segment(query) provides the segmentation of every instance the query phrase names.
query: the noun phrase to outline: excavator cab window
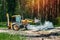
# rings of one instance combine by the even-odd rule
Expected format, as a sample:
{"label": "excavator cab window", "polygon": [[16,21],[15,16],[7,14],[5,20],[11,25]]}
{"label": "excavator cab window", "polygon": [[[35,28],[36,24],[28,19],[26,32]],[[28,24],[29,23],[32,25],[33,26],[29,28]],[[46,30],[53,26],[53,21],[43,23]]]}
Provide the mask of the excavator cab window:
{"label": "excavator cab window", "polygon": [[12,22],[16,22],[21,23],[21,16],[20,15],[19,15],[12,16],[12,20],[11,18]]}
{"label": "excavator cab window", "polygon": [[11,20],[12,22],[16,22],[16,17],[12,17]]}

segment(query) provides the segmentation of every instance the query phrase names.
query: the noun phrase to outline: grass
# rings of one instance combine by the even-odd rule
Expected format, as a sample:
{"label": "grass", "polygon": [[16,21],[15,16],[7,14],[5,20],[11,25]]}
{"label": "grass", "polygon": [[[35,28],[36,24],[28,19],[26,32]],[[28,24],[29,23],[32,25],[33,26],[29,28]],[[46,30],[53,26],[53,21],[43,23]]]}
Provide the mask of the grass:
{"label": "grass", "polygon": [[0,22],[0,28],[7,28],[7,23],[5,22]]}
{"label": "grass", "polygon": [[9,28],[6,26],[0,25],[0,28]]}
{"label": "grass", "polygon": [[57,27],[60,27],[60,23],[56,25],[53,26]]}
{"label": "grass", "polygon": [[26,40],[26,38],[19,35],[14,35],[6,33],[0,33],[0,40]]}

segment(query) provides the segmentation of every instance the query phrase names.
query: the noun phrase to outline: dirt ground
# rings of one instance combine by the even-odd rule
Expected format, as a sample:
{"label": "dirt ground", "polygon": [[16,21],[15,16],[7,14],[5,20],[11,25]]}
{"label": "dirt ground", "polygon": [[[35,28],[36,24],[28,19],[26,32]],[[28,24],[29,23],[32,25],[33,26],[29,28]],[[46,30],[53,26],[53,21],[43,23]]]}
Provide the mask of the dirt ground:
{"label": "dirt ground", "polygon": [[[33,36],[35,37],[31,36],[25,36],[26,38],[26,40],[60,40],[60,35],[52,35],[45,37],[46,36],[41,37],[43,36],[38,37],[40,36]],[[25,32],[20,30],[18,31],[10,30],[6,28],[4,29],[5,28],[0,28],[0,33],[5,32],[5,33],[14,34],[21,34],[19,35],[23,34],[21,35],[25,34],[27,33],[23,33]],[[30,35],[29,33],[28,35]],[[59,28],[59,30],[60,30],[60,29]]]}

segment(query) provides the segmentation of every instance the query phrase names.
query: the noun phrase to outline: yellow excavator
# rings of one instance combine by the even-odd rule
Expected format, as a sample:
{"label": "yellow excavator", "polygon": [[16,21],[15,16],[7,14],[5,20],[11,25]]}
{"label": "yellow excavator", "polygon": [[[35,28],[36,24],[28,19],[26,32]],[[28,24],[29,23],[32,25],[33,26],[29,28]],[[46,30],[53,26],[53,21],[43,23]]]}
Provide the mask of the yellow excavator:
{"label": "yellow excavator", "polygon": [[19,30],[20,28],[24,28],[27,24],[32,22],[34,21],[30,19],[26,19],[22,20],[22,17],[19,15],[14,15],[10,18],[9,19],[9,14],[8,13],[6,14],[7,18],[7,23],[8,29]]}

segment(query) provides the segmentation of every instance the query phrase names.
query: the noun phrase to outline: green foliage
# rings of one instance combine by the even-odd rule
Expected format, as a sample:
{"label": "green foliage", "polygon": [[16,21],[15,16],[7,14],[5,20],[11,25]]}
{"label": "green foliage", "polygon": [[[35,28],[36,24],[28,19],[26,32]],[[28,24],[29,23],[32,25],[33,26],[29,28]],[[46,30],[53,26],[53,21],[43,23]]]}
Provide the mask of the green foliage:
{"label": "green foliage", "polygon": [[0,0],[0,23],[2,21],[6,21],[6,9],[7,11],[6,6],[6,0]]}
{"label": "green foliage", "polygon": [[7,7],[8,11],[7,12],[11,15],[13,15],[15,11],[16,3],[16,1],[14,0],[6,0],[7,2]]}
{"label": "green foliage", "polygon": [[57,24],[55,26],[59,27],[60,25],[60,17],[55,18],[57,19]]}
{"label": "green foliage", "polygon": [[0,28],[7,28],[7,22],[0,22]]}
{"label": "green foliage", "polygon": [[58,23],[60,23],[60,17],[57,17]]}

